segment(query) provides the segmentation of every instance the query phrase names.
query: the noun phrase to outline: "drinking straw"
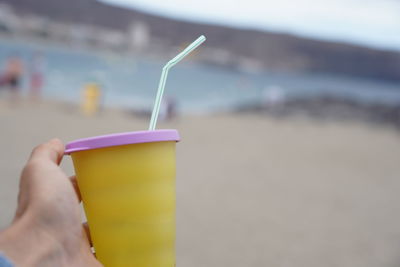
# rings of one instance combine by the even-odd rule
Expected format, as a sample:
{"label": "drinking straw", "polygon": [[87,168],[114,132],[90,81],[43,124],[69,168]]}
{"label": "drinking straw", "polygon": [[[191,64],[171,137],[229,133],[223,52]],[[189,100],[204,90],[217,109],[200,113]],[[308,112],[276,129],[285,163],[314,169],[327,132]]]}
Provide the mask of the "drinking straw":
{"label": "drinking straw", "polygon": [[186,56],[190,53],[200,45],[206,40],[206,36],[202,35],[198,38],[180,53],[172,59],[163,67],[160,79],[157,93],[153,109],[149,127],[149,130],[155,130],[156,125],[160,109],[161,102],[166,82],[169,70]]}

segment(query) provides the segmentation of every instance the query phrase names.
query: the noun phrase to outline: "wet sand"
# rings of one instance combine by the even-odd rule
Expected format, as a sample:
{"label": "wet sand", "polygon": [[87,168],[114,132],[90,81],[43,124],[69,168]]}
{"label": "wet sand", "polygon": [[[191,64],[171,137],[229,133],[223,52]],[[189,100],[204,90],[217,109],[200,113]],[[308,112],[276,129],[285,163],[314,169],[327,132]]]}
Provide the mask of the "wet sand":
{"label": "wet sand", "polygon": [[[183,117],[167,123],[160,123],[158,128],[178,128],[183,140],[178,144],[177,205],[177,266],[190,267],[297,266],[312,267],[329,266],[336,267],[400,266],[400,134],[392,129],[351,122],[317,122],[302,118],[279,120],[255,114],[240,115],[224,114],[215,116]],[[33,146],[54,137],[59,137],[65,142],[78,138],[115,132],[147,129],[148,120],[116,110],[108,110],[93,118],[83,117],[75,107],[56,103],[43,103],[39,105],[21,103],[18,108],[11,108],[0,100],[0,228],[5,227],[11,220],[15,209],[19,173]],[[65,158],[62,165],[67,174],[73,174],[73,169],[69,158]]]}

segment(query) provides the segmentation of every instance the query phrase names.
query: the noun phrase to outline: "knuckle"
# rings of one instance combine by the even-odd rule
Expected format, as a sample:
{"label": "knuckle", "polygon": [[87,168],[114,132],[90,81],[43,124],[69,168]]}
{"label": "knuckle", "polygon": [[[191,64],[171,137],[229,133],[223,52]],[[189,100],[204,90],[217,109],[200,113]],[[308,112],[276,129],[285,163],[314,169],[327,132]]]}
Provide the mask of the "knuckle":
{"label": "knuckle", "polygon": [[29,161],[25,166],[23,169],[22,174],[22,176],[24,176],[36,171],[37,169],[37,163],[34,161]]}
{"label": "knuckle", "polygon": [[23,169],[22,173],[23,177],[24,175],[28,175],[36,172],[41,168],[42,164],[40,160],[32,159],[31,161],[30,159]]}
{"label": "knuckle", "polygon": [[46,144],[41,144],[37,146],[33,149],[32,153],[33,155],[41,153],[47,150],[48,149]]}

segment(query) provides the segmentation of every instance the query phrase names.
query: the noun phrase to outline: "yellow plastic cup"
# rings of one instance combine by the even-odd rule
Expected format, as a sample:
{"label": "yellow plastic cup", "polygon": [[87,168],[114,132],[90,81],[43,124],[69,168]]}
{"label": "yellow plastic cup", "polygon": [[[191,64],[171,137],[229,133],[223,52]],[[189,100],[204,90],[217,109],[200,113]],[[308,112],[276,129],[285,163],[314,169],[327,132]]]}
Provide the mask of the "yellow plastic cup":
{"label": "yellow plastic cup", "polygon": [[66,145],[66,153],[71,155],[93,243],[97,258],[106,267],[175,267],[175,249],[175,147],[180,135],[176,130],[156,130],[108,135],[76,140]]}

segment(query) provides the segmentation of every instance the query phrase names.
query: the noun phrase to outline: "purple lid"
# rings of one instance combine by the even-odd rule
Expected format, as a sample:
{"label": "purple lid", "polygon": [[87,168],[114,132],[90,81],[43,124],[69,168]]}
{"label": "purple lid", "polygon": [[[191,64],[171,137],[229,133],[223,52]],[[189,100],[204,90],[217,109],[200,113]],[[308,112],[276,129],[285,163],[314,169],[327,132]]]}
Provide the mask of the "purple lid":
{"label": "purple lid", "polygon": [[180,139],[179,135],[177,130],[170,130],[164,129],[166,130],[142,131],[121,133],[106,135],[98,136],[87,138],[79,139],[68,143],[66,146],[65,154],[69,154],[74,152],[93,149],[106,147],[123,145],[141,143],[155,142],[164,141],[179,141]]}

